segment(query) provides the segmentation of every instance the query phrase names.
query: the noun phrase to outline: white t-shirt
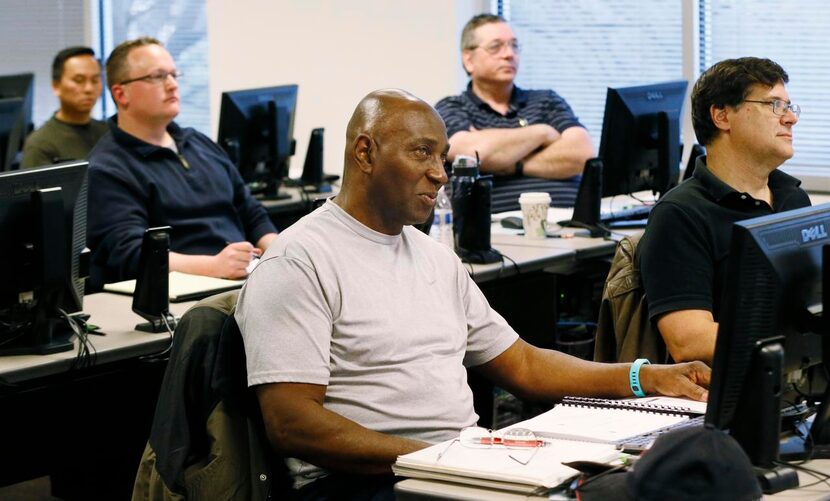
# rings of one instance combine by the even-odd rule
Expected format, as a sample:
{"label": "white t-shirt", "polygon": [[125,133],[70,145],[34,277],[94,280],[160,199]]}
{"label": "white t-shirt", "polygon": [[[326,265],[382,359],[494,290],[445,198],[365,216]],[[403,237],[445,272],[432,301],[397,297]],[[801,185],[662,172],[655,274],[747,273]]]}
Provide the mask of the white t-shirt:
{"label": "white t-shirt", "polygon": [[[324,407],[375,431],[435,443],[455,437],[461,428],[477,423],[465,368],[491,361],[514,343],[519,335],[490,306],[453,251],[408,225],[400,235],[389,236],[366,227],[329,200],[325,205],[282,232],[267,251],[241,291],[236,316],[245,344],[249,385],[283,382],[327,385]],[[324,473],[321,469],[299,461],[288,461],[298,486]]]}

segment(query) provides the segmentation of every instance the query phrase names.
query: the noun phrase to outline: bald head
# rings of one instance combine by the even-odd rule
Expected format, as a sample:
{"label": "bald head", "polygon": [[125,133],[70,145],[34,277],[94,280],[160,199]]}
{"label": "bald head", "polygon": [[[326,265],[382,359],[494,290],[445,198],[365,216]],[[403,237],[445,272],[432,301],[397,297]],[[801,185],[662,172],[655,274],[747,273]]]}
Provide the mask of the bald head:
{"label": "bald head", "polygon": [[358,104],[348,124],[346,134],[346,161],[348,165],[351,146],[359,135],[363,134],[373,137],[383,134],[391,128],[398,128],[401,114],[418,111],[431,114],[441,120],[436,111],[427,103],[408,92],[398,89],[381,89],[366,95]]}
{"label": "bald head", "polygon": [[439,187],[447,181],[443,165],[449,147],[444,122],[429,104],[407,92],[396,89],[385,89],[373,92],[364,97],[357,106],[348,124],[343,181],[337,202],[353,215],[373,229],[391,234],[400,232],[401,225],[421,223],[430,213]]}

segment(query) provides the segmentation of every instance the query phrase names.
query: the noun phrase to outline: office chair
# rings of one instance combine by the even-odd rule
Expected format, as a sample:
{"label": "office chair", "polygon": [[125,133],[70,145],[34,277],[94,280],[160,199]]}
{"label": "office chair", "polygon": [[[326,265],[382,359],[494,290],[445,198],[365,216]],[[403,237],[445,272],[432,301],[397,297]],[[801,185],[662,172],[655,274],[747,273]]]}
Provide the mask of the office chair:
{"label": "office chair", "polygon": [[267,439],[257,398],[247,386],[246,360],[241,335],[233,316],[239,291],[230,291],[201,300],[183,316],[176,328],[169,362],[163,379],[150,435],[136,476],[132,500],[208,499],[247,500],[287,499],[292,496],[291,482],[282,460],[273,452]]}
{"label": "office chair", "polygon": [[648,318],[648,308],[645,292],[642,286],[635,252],[640,239],[640,235],[625,236],[617,246],[603,290],[594,346],[594,361],[603,362],[632,362],[638,358],[646,358],[657,363],[665,363],[669,361],[669,355],[664,341],[655,323]]}
{"label": "office chair", "polygon": [[687,164],[686,168],[683,175],[683,180],[689,179],[693,174],[695,167],[697,158],[701,156],[706,154],[706,148],[696,143],[692,147],[690,155]]}

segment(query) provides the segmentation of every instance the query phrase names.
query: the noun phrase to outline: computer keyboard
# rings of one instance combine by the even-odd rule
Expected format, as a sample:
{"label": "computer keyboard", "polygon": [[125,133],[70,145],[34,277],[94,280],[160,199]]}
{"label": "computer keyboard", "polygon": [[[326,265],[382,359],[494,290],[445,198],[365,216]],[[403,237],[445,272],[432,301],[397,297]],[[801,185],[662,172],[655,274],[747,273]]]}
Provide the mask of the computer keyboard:
{"label": "computer keyboard", "polygon": [[690,427],[703,427],[705,415],[701,415],[678,423],[669,427],[653,432],[629,438],[620,443],[619,447],[624,451],[632,453],[644,450],[660,435],[670,431]]}
{"label": "computer keyboard", "polygon": [[631,207],[600,214],[600,223],[611,223],[621,221],[642,220],[647,219],[653,205],[638,205]]}

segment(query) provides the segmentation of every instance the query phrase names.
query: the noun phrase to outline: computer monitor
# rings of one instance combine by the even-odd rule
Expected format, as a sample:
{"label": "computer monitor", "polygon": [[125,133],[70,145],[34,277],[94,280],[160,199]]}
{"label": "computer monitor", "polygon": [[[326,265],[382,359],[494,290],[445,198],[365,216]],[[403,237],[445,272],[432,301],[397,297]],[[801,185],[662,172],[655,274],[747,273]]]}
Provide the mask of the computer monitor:
{"label": "computer monitor", "polygon": [[71,162],[55,165],[0,173],[0,276],[0,355],[32,353],[50,353],[72,349],[70,338],[73,332],[65,315],[81,311],[83,304],[84,280],[88,266],[88,253],[86,249],[87,191],[87,162]]}
{"label": "computer monitor", "polygon": [[[727,431],[741,444],[755,466],[770,469],[778,462],[781,427],[782,391],[792,388],[809,401],[824,400],[824,388],[808,386],[816,383],[811,377],[822,375],[830,362],[830,357],[826,356],[830,343],[827,333],[822,293],[830,265],[825,259],[830,248],[830,203],[746,220],[734,224],[727,266],[726,288],[722,300],[706,420],[707,426]],[[825,407],[816,416],[811,435],[815,447],[830,443],[826,428],[828,414]],[[809,449],[811,444],[802,440],[801,444]]]}
{"label": "computer monitor", "polygon": [[290,157],[294,154],[295,146],[293,135],[294,119],[298,88],[297,84],[282,86],[223,92],[221,102],[218,141],[237,167],[254,195],[266,199],[289,198],[278,191],[282,183],[288,175]]}
{"label": "computer monitor", "polygon": [[0,172],[10,171],[15,167],[18,153],[21,151],[27,128],[25,124],[25,117],[24,110],[25,104],[23,99],[19,98],[5,98],[0,100]]}
{"label": "computer monitor", "polygon": [[680,125],[682,107],[688,84],[687,80],[621,88],[608,88],[607,93],[599,154],[603,162],[603,197],[632,193],[647,190],[662,195],[678,183],[681,150]]}
{"label": "computer monitor", "polygon": [[32,119],[33,113],[33,97],[34,75],[29,73],[0,76],[0,173],[17,167],[18,155],[22,149],[24,140],[33,127]]}

